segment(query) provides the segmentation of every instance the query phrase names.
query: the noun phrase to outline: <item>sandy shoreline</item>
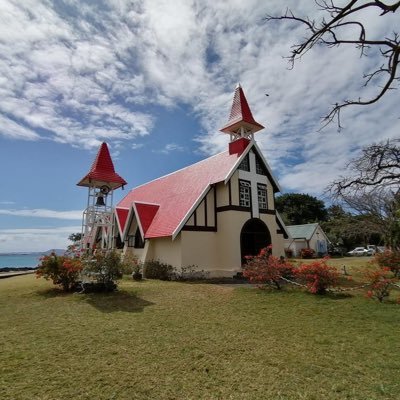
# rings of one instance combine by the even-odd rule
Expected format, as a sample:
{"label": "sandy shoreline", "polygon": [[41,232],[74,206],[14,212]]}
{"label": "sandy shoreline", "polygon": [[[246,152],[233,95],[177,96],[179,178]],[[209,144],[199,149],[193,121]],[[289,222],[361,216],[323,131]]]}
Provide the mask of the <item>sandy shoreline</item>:
{"label": "sandy shoreline", "polygon": [[17,271],[7,272],[0,272],[0,279],[10,278],[11,277],[23,275],[30,274],[32,274],[36,271],[34,270],[26,270],[22,271],[19,272]]}

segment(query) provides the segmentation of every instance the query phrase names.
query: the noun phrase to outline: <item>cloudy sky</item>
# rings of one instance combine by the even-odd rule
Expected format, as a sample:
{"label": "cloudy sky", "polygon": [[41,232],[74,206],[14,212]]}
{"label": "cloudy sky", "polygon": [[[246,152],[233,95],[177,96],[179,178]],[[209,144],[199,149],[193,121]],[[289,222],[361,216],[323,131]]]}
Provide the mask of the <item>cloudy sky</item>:
{"label": "cloudy sky", "polygon": [[[75,185],[88,171],[101,142],[106,141],[110,146],[117,172],[128,181],[128,189],[226,149],[229,138],[218,130],[227,120],[235,86],[240,81],[257,121],[267,127],[255,137],[285,192],[304,192],[320,197],[325,186],[340,174],[347,161],[356,155],[361,147],[382,140],[399,136],[398,92],[394,90],[379,103],[367,108],[353,107],[342,112],[344,130],[338,133],[334,124],[319,133],[321,117],[327,113],[331,105],[346,98],[373,96],[377,89],[374,85],[363,87],[362,75],[381,63],[373,53],[361,61],[356,48],[314,48],[289,71],[286,58],[292,45],[305,35],[304,28],[292,23],[265,23],[266,14],[281,15],[288,5],[298,15],[322,16],[311,0],[229,0],[223,1],[197,0],[103,0],[35,0],[0,1],[0,169],[2,188],[0,194],[0,252],[45,250],[67,245],[67,235],[80,231],[82,209],[86,206],[86,190]],[[368,38],[389,34],[398,26],[398,15],[380,17],[377,11],[365,13],[362,20],[369,25]],[[118,201],[125,193],[121,191],[115,196]]]}

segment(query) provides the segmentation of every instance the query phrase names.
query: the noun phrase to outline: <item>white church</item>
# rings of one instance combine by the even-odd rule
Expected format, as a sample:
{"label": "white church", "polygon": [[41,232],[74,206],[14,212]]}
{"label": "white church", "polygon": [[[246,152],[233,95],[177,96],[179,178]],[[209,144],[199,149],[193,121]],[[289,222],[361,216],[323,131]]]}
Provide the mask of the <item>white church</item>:
{"label": "white church", "polygon": [[262,247],[272,244],[273,254],[277,256],[284,255],[284,240],[289,237],[285,226],[275,208],[275,193],[280,191],[279,185],[262,153],[254,139],[254,135],[264,127],[255,120],[240,84],[235,91],[228,123],[220,130],[231,137],[226,151],[132,189],[114,208],[112,203],[113,191],[127,183],[116,173],[107,146],[104,142],[89,172],[77,185],[88,187],[88,204],[84,213],[82,245],[86,248],[121,248],[124,254],[131,253],[141,261],[158,260],[178,268],[193,265],[215,277],[232,276],[241,271],[245,255],[256,255]]}

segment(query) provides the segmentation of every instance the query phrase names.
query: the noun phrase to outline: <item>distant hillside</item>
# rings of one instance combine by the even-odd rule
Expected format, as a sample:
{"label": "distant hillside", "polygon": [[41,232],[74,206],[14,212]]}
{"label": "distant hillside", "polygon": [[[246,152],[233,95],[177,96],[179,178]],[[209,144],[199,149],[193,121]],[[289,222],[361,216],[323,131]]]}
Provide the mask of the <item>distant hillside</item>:
{"label": "distant hillside", "polygon": [[0,251],[0,256],[12,256],[23,255],[36,256],[34,255],[40,256],[45,255],[49,255],[53,252],[57,254],[55,255],[64,255],[64,254],[66,250],[64,249],[50,249],[50,250],[43,252],[7,252],[1,253]]}
{"label": "distant hillside", "polygon": [[40,254],[47,255],[51,255],[49,254],[54,253],[59,256],[64,254],[66,250],[64,249],[51,249],[47,251]]}

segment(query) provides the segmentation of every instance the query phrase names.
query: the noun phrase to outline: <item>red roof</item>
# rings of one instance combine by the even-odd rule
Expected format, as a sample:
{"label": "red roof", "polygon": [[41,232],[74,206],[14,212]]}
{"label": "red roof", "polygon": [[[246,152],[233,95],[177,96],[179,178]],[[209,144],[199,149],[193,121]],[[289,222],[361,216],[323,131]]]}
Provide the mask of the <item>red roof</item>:
{"label": "red roof", "polygon": [[127,183],[123,178],[116,173],[114,167],[109,151],[107,144],[103,142],[94,161],[88,174],[83,178],[79,181],[78,186],[98,186],[107,185],[114,189],[121,187]]}
{"label": "red roof", "polygon": [[[223,181],[227,178],[239,159],[238,154],[230,154],[226,151],[192,165],[133,189],[120,202],[117,206],[117,217],[119,218],[118,209],[130,209],[135,204],[144,233],[146,238],[172,236],[178,232],[181,225],[193,210],[197,203],[202,200],[203,196],[209,189],[212,184]],[[151,203],[152,207],[143,205],[138,203]],[[120,226],[125,225],[120,222]]]}
{"label": "red roof", "polygon": [[124,231],[128,216],[129,212],[129,209],[118,208],[120,209],[116,209],[116,213],[117,219],[118,220],[121,233]]}
{"label": "red roof", "polygon": [[233,132],[240,128],[240,126],[245,126],[252,129],[254,133],[255,132],[264,128],[265,127],[255,121],[242,88],[239,84],[235,90],[234,97],[230,114],[228,122],[220,131],[227,133]]}
{"label": "red roof", "polygon": [[136,212],[144,237],[146,237],[146,234],[158,210],[160,206],[159,205],[143,203],[136,202],[134,203],[136,211]]}

